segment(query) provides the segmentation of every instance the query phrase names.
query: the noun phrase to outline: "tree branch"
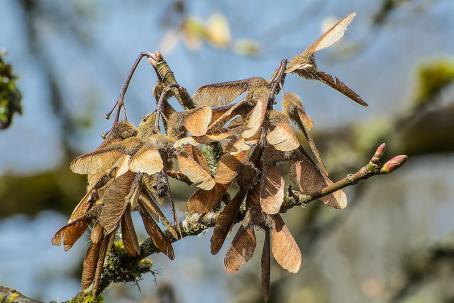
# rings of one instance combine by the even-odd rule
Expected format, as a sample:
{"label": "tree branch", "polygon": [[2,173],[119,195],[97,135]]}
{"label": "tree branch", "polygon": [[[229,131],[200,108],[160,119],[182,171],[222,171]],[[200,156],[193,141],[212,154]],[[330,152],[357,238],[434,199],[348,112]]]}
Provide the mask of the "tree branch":
{"label": "tree branch", "polygon": [[42,303],[42,302],[25,296],[19,292],[17,290],[2,286],[0,286],[0,302],[4,302],[25,303]]}
{"label": "tree branch", "polygon": [[[385,144],[381,144],[377,149],[370,161],[354,173],[346,176],[338,181],[328,185],[319,191],[306,195],[298,191],[290,189],[285,198],[280,213],[283,213],[296,206],[301,206],[341,189],[376,175],[387,174],[392,172],[404,164],[407,158],[405,155],[399,155],[392,158],[382,165],[381,161],[385,148]],[[100,285],[99,294],[113,282],[112,277],[116,277],[115,282],[121,281],[126,282],[133,281],[129,278],[124,280],[120,279],[126,268],[127,269],[138,264],[145,258],[152,254],[160,252],[149,237],[140,244],[140,255],[134,258],[126,255],[120,260],[115,268],[109,268],[109,274],[103,273]],[[218,216],[221,210],[210,212],[203,214],[188,214],[184,220],[180,223],[180,228],[183,236],[179,239],[174,238],[168,230],[165,233],[166,237],[173,242],[175,242],[189,236],[195,236],[215,225]],[[244,214],[240,214],[237,218],[236,222],[240,222]],[[115,249],[109,258],[117,258]]]}

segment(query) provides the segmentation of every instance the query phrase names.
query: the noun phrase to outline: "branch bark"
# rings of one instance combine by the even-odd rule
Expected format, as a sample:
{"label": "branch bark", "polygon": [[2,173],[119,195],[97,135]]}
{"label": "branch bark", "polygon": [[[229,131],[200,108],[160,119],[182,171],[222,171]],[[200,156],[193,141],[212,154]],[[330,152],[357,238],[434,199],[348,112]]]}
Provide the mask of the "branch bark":
{"label": "branch bark", "polygon": [[[385,144],[381,144],[377,149],[374,155],[367,164],[363,166],[353,174],[349,174],[340,180],[325,187],[320,191],[305,195],[300,192],[290,188],[285,197],[284,202],[279,213],[283,213],[296,206],[302,206],[338,190],[355,184],[370,177],[378,175],[391,173],[402,165],[408,157],[403,155],[395,156],[382,165],[381,161],[385,148]],[[179,226],[182,232],[182,237],[178,239],[174,238],[168,230],[165,233],[166,237],[173,242],[177,241],[190,236],[194,236],[214,226],[217,218],[221,210],[201,214],[188,214]],[[147,238],[140,246],[140,255],[134,258],[130,257],[125,257],[118,263],[117,268],[110,269],[112,272],[107,275],[103,274],[100,285],[99,294],[113,282],[111,277],[116,277],[115,282],[123,281],[118,278],[124,270],[138,264],[145,258],[151,255],[159,252],[158,248],[154,245],[151,239]],[[239,222],[244,215],[240,213],[235,222]],[[127,279],[122,282],[128,282],[132,279]]]}

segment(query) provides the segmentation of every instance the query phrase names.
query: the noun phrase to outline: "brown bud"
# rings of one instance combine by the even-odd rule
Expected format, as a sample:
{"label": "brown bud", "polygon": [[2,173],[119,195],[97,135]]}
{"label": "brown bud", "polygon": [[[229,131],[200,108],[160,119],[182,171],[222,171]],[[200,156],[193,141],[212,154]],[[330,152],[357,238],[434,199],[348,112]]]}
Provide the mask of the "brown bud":
{"label": "brown bud", "polygon": [[405,163],[408,157],[409,156],[403,155],[399,155],[392,158],[385,163],[381,169],[380,172],[385,174],[390,173],[397,169]]}

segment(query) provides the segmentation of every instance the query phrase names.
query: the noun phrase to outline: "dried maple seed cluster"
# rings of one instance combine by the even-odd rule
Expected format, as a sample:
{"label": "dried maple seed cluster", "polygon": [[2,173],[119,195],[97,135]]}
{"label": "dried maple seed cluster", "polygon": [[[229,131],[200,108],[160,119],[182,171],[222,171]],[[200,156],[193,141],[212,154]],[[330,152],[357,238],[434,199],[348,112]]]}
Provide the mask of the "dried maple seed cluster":
{"label": "dried maple seed cluster", "polygon": [[[142,57],[147,57],[159,77],[154,92],[157,104],[157,110],[143,118],[137,129],[126,121],[119,121],[120,110],[125,110],[123,98],[129,82],[125,84],[119,98],[111,112],[117,108],[115,123],[103,142],[95,151],[78,157],[71,164],[72,171],[88,176],[87,193],[73,211],[68,223],[57,232],[53,240],[54,245],[63,242],[65,249],[69,249],[90,226],[90,244],[83,263],[82,289],[91,287],[94,294],[98,293],[105,258],[115,238],[119,233],[129,256],[140,257],[141,251],[131,218],[131,211],[138,211],[154,246],[173,260],[174,254],[171,242],[182,237],[182,225],[178,223],[168,177],[198,186],[187,202],[187,208],[190,213],[218,212],[211,241],[211,253],[218,253],[235,223],[241,224],[223,261],[228,272],[235,272],[252,257],[256,246],[256,229],[266,233],[261,258],[263,287],[266,300],[269,296],[270,255],[283,268],[296,274],[302,263],[302,253],[279,213],[286,196],[296,192],[287,188],[279,164],[289,165],[289,177],[300,195],[317,193],[324,204],[341,209],[347,206],[346,196],[341,189],[321,195],[321,191],[332,184],[313,139],[310,134],[313,124],[304,109],[301,99],[296,94],[287,92],[282,95],[282,111],[272,109],[284,84],[286,74],[293,73],[308,79],[316,79],[336,89],[361,105],[368,106],[357,94],[336,78],[317,70],[314,59],[314,53],[335,43],[341,38],[355,14],[344,17],[304,51],[289,61],[283,60],[269,81],[259,77],[202,86],[190,97],[185,89],[179,85],[167,64],[159,53],[142,53],[132,68],[132,73]],[[293,131],[292,122],[302,131],[311,151],[306,151]],[[172,223],[159,208],[164,200],[169,200],[173,213]],[[183,112],[177,112],[168,101],[173,96],[186,108]],[[159,222],[166,227],[173,240],[161,230]],[[398,159],[398,166],[406,159]],[[232,103],[241,96],[240,102]]]}

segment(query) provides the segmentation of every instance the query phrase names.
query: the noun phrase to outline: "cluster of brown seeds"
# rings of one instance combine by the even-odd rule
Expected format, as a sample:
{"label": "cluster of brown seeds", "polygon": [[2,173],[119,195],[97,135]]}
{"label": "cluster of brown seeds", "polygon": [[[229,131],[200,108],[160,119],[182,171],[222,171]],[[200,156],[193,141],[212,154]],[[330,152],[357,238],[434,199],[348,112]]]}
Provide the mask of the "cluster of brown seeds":
{"label": "cluster of brown seeds", "polygon": [[[310,134],[313,124],[297,94],[287,92],[282,95],[282,112],[273,108],[276,103],[287,73],[295,73],[305,78],[319,80],[335,88],[361,105],[367,105],[359,96],[338,79],[317,70],[313,55],[316,51],[330,46],[339,40],[353,18],[354,12],[340,21],[304,51],[288,62],[284,59],[270,81],[259,77],[207,85],[199,88],[191,98],[185,95],[186,91],[177,84],[171,72],[163,72],[165,62],[158,53],[151,58],[158,75],[158,83],[155,88],[158,110],[144,117],[137,129],[126,121],[116,121],[102,144],[92,152],[78,157],[71,164],[72,171],[88,176],[87,193],[73,211],[68,223],[57,232],[53,240],[54,245],[63,243],[66,250],[91,226],[90,243],[83,265],[82,289],[92,286],[93,292],[97,293],[105,258],[119,230],[126,250],[132,256],[140,255],[140,248],[131,217],[131,211],[138,211],[154,245],[171,259],[175,257],[171,242],[160,229],[160,221],[177,240],[181,235],[167,177],[198,186],[187,202],[187,208],[190,213],[219,212],[211,241],[212,254],[218,253],[235,223],[241,223],[223,262],[228,272],[235,272],[252,257],[256,246],[256,230],[262,230],[265,234],[262,255],[262,282],[267,299],[269,290],[270,256],[283,268],[296,274],[302,264],[302,253],[279,213],[286,196],[286,185],[279,164],[286,163],[289,167],[290,180],[302,195],[314,193],[331,184],[314,141]],[[340,190],[320,198],[324,203],[335,208],[345,208],[347,201],[344,192]],[[191,103],[192,107],[178,113],[167,100],[175,96],[184,105]],[[293,131],[292,122],[300,128],[311,150],[306,151]],[[167,219],[159,205],[166,199],[170,202],[173,212],[172,220]],[[159,128],[161,120],[165,131]],[[242,100],[234,103],[242,95]],[[205,147],[211,147],[207,153]]]}

